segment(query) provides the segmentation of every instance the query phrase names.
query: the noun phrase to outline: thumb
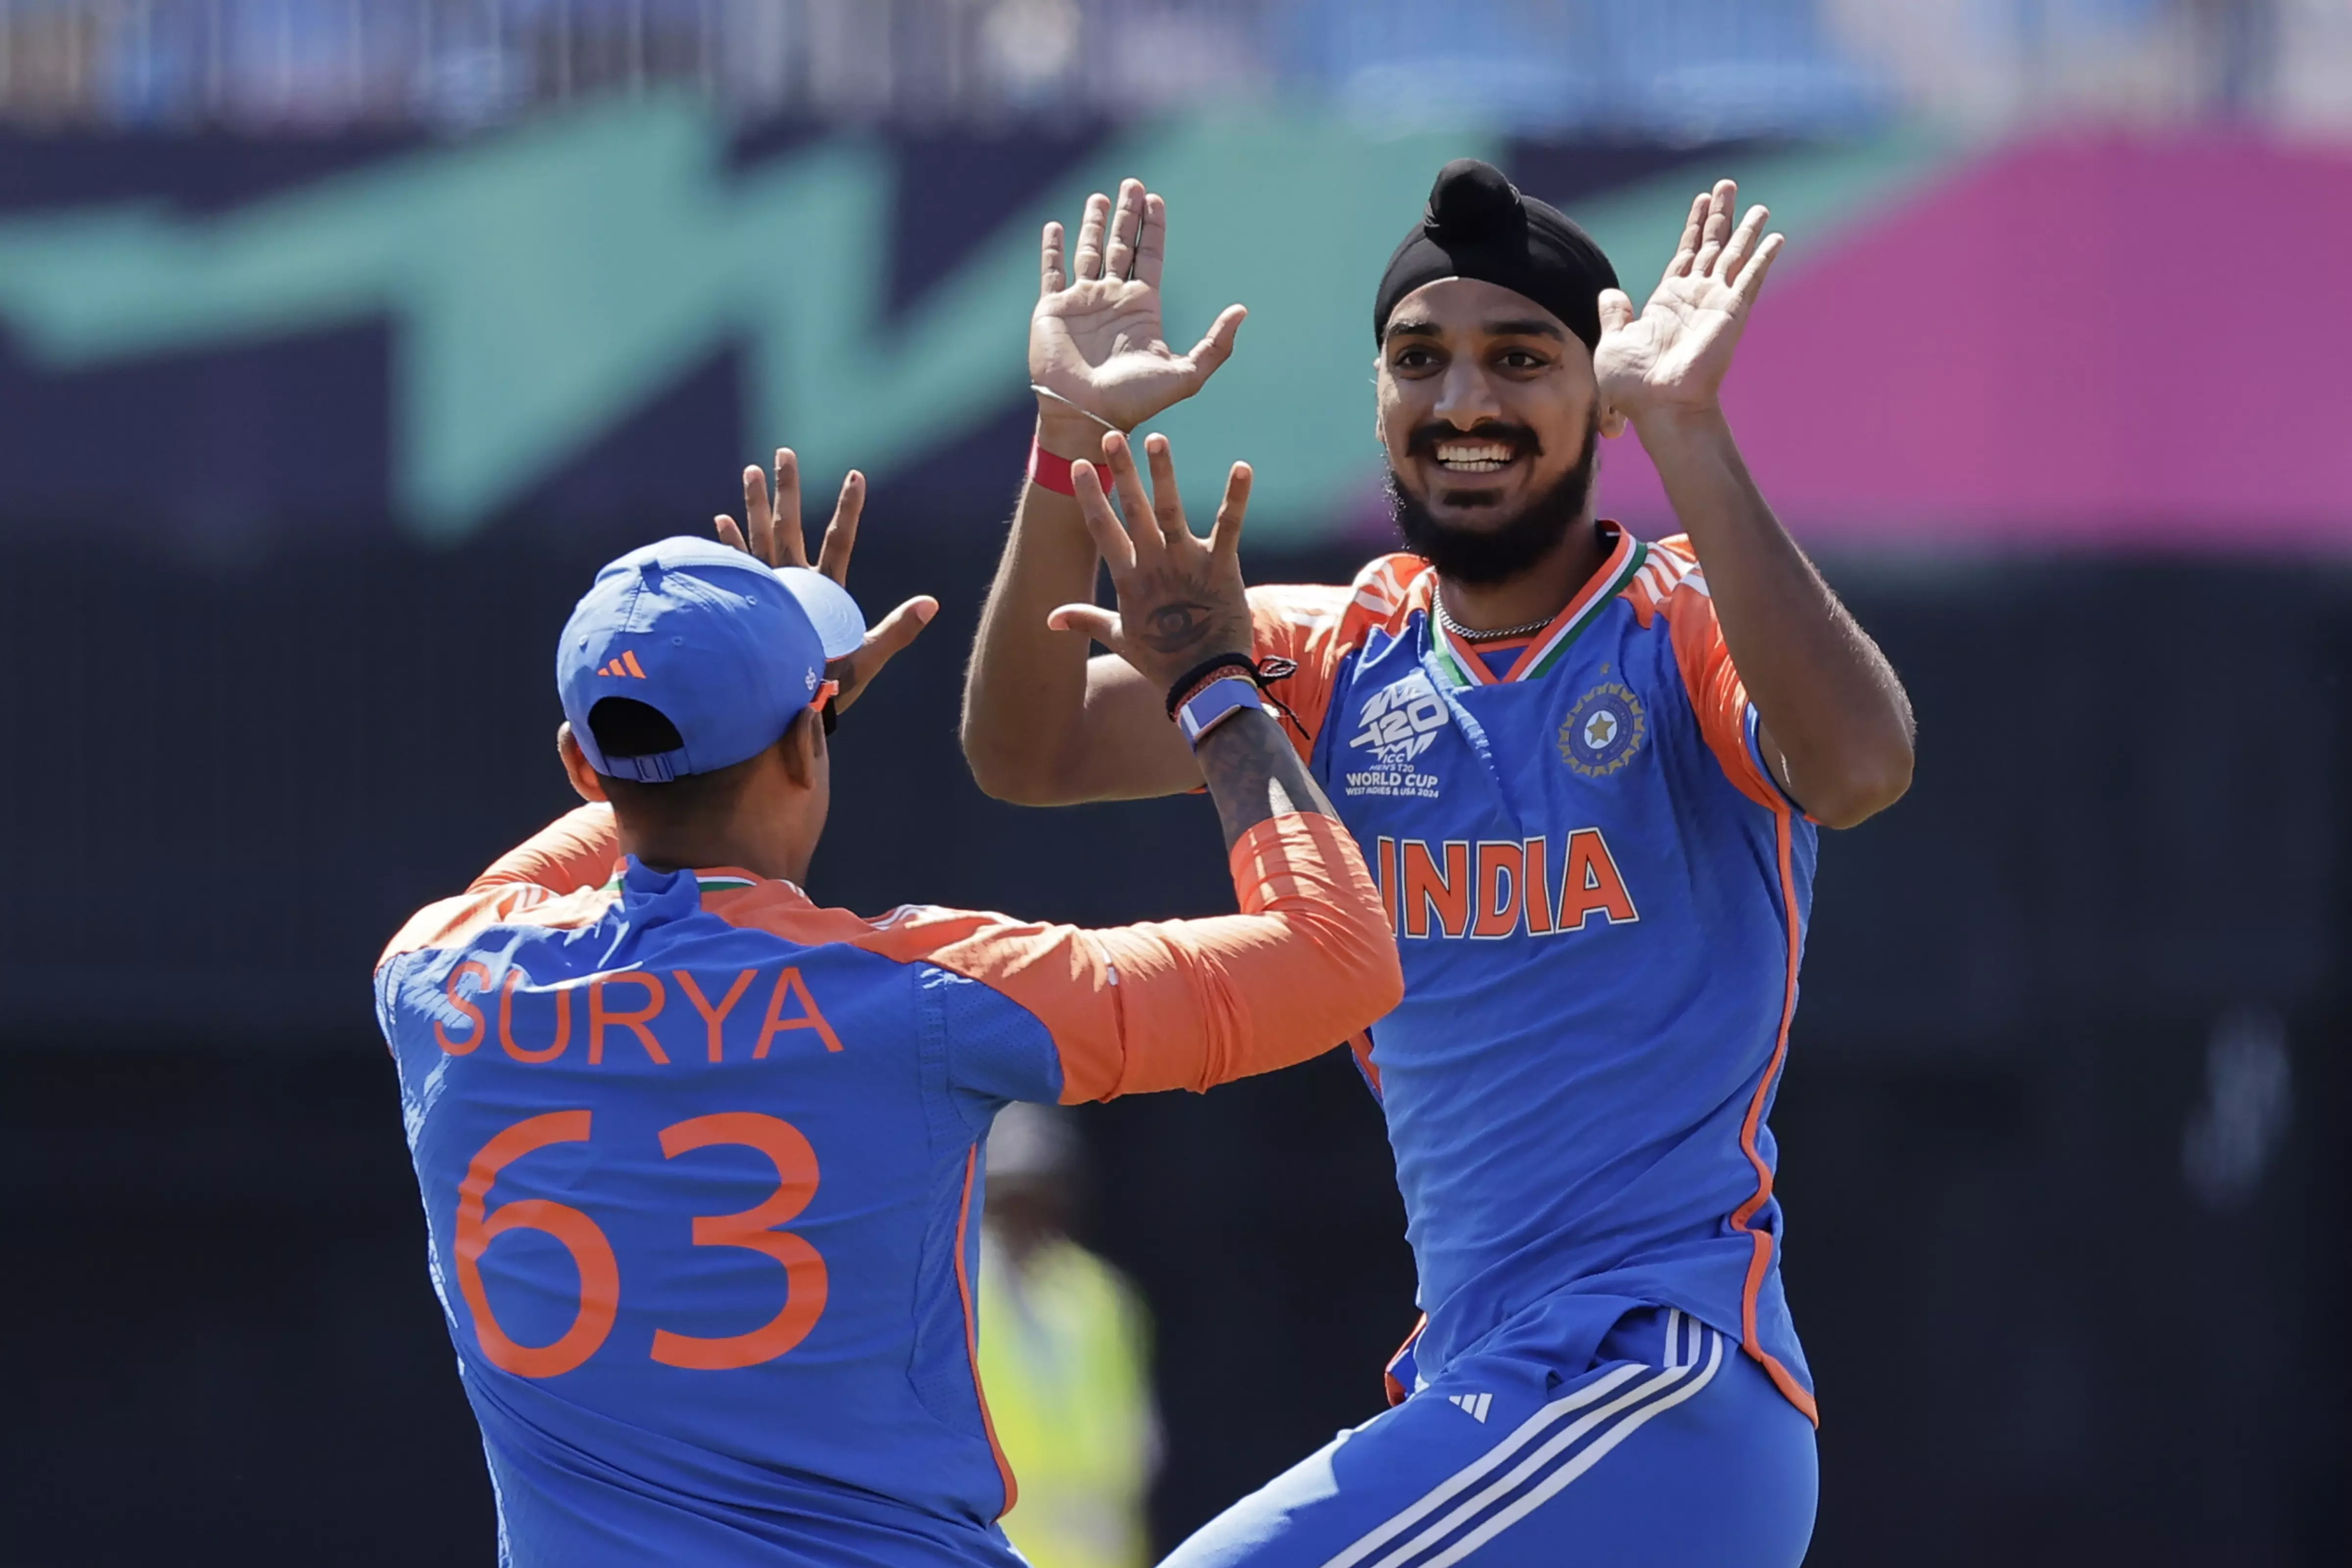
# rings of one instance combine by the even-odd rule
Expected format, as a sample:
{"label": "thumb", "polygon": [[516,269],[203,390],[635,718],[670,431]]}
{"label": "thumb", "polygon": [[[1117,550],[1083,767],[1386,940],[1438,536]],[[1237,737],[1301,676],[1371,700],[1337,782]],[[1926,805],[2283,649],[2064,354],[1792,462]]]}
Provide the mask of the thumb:
{"label": "thumb", "polygon": [[828,665],[843,685],[835,705],[846,712],[889,661],[913,641],[938,611],[938,601],[929,596],[919,596],[897,607],[868,632],[861,649]]}
{"label": "thumb", "polygon": [[1238,331],[1247,314],[1246,307],[1237,304],[1229,307],[1218,316],[1206,335],[1195,345],[1189,357],[1194,367],[1192,384],[1197,388],[1231,356]]}
{"label": "thumb", "polygon": [[890,612],[867,635],[866,653],[886,659],[904,649],[922,632],[938,612],[939,602],[931,596],[922,595],[909,600]]}
{"label": "thumb", "polygon": [[1598,300],[1599,317],[1602,331],[1606,333],[1624,329],[1635,319],[1635,311],[1629,296],[1622,289],[1612,288],[1601,291]]}
{"label": "thumb", "polygon": [[1121,647],[1120,622],[1115,614],[1096,605],[1073,603],[1060,606],[1048,614],[1046,623],[1051,630],[1084,632],[1094,642],[1116,652]]}

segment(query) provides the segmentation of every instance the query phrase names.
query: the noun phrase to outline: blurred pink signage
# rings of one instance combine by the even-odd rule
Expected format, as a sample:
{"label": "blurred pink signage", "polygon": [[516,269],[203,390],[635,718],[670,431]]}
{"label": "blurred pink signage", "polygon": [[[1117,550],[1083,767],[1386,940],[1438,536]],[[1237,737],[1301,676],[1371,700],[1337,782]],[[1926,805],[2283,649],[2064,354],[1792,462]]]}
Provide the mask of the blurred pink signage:
{"label": "blurred pink signage", "polygon": [[[2352,553],[2352,150],[2209,133],[2188,140],[2056,137],[2010,146],[1915,190],[1840,237],[1831,254],[1782,273],[1767,290],[1726,391],[1727,407],[1759,479],[1782,517],[1808,541],[1840,549],[2062,549]],[[1656,475],[1631,439],[1604,444],[1601,508],[1651,532],[1671,525]]]}

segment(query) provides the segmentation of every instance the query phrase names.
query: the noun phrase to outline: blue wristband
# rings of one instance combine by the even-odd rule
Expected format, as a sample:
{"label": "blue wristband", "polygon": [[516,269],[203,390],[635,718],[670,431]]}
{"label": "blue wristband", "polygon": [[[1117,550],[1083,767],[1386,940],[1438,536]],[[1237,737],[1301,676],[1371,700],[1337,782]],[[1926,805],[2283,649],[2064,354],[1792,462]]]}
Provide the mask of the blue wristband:
{"label": "blue wristband", "polygon": [[1264,711],[1264,702],[1256,684],[1238,674],[1214,680],[1180,706],[1175,717],[1188,743],[1196,749],[1202,737],[1221,722],[1244,708]]}

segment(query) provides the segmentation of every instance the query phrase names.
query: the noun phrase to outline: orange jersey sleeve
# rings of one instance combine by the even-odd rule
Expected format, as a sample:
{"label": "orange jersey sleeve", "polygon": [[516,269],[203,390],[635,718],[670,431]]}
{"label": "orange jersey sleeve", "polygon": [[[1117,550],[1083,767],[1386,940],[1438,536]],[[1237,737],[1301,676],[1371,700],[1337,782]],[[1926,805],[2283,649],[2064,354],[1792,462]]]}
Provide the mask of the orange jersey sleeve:
{"label": "orange jersey sleeve", "polygon": [[1303,757],[1309,754],[1328,707],[1340,657],[1339,643],[1349,591],[1342,587],[1324,585],[1280,585],[1252,588],[1247,593],[1253,618],[1255,653],[1261,662],[1273,657],[1291,661],[1297,667],[1295,673],[1269,684],[1268,692],[1280,700],[1288,715],[1282,726]]}
{"label": "orange jersey sleeve", "polygon": [[1284,727],[1303,756],[1309,754],[1326,716],[1342,664],[1373,628],[1398,629],[1411,610],[1426,605],[1428,563],[1410,555],[1395,554],[1373,559],[1349,585],[1275,585],[1251,589],[1248,595],[1253,615],[1255,651],[1261,661],[1273,656],[1292,661],[1297,668],[1291,675],[1269,682],[1266,689],[1291,715]]}
{"label": "orange jersey sleeve", "polygon": [[1630,591],[1639,621],[1646,626],[1663,613],[1675,655],[1703,737],[1731,783],[1751,800],[1771,810],[1788,810],[1793,804],[1768,773],[1752,740],[1751,704],[1721,632],[1705,575],[1687,536],[1675,536],[1654,543]]}
{"label": "orange jersey sleeve", "polygon": [[558,894],[569,894],[582,888],[601,886],[612,877],[620,855],[617,834],[610,805],[593,802],[572,810],[498,860],[470,884],[469,893],[515,883],[530,883]]}
{"label": "orange jersey sleeve", "polygon": [[1206,1087],[1302,1061],[1339,1044],[1390,1010],[1402,996],[1402,977],[1381,899],[1353,841],[1332,818],[1293,812],[1256,825],[1237,841],[1229,858],[1242,912],[1233,915],[1095,929],[1021,922],[1003,915],[911,905],[875,920],[814,905],[787,883],[706,895],[706,907],[732,923],[771,931],[796,943],[847,943],[905,962],[928,962],[984,984],[1035,1017],[1050,1033],[1061,1067],[1063,1101],[1073,1103],[1164,1089]]}
{"label": "orange jersey sleeve", "polygon": [[588,803],[571,811],[496,861],[459,895],[427,905],[410,919],[392,939],[379,961],[428,946],[446,946],[486,925],[525,920],[536,925],[577,925],[593,919],[614,897],[606,887],[621,857],[610,806]]}

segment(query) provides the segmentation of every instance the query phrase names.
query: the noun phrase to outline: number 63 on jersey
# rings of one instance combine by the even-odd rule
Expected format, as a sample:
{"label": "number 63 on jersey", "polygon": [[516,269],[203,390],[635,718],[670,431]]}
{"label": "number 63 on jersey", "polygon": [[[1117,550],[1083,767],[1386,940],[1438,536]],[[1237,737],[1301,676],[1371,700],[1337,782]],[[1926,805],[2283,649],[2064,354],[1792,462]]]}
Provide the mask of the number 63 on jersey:
{"label": "number 63 on jersey", "polygon": [[[502,1171],[554,1145],[590,1142],[595,1135],[592,1111],[578,1109],[548,1113],[516,1123],[491,1137],[474,1156],[458,1191],[454,1245],[457,1278],[482,1354],[494,1366],[524,1378],[551,1378],[579,1367],[601,1350],[618,1316],[625,1270],[603,1228],[583,1209],[544,1198],[519,1198],[492,1208],[488,1199]],[[761,1113],[730,1112],[698,1116],[666,1126],[657,1133],[663,1156],[672,1160],[714,1146],[737,1145],[757,1150],[773,1165],[777,1184],[763,1202],[735,1214],[691,1217],[693,1246],[744,1248],[782,1265],[780,1306],[765,1324],[742,1334],[705,1338],[656,1327],[649,1355],[654,1362],[688,1370],[723,1371],[752,1366],[783,1356],[802,1342],[822,1316],[829,1292],[826,1264],[814,1247],[799,1235],[775,1229],[800,1217],[819,1186],[819,1163],[807,1139],[789,1123]],[[499,1237],[515,1230],[538,1230],[562,1245],[578,1272],[578,1301],[569,1328],[552,1343],[533,1346],[513,1340],[499,1323],[483,1281],[480,1262]]]}

